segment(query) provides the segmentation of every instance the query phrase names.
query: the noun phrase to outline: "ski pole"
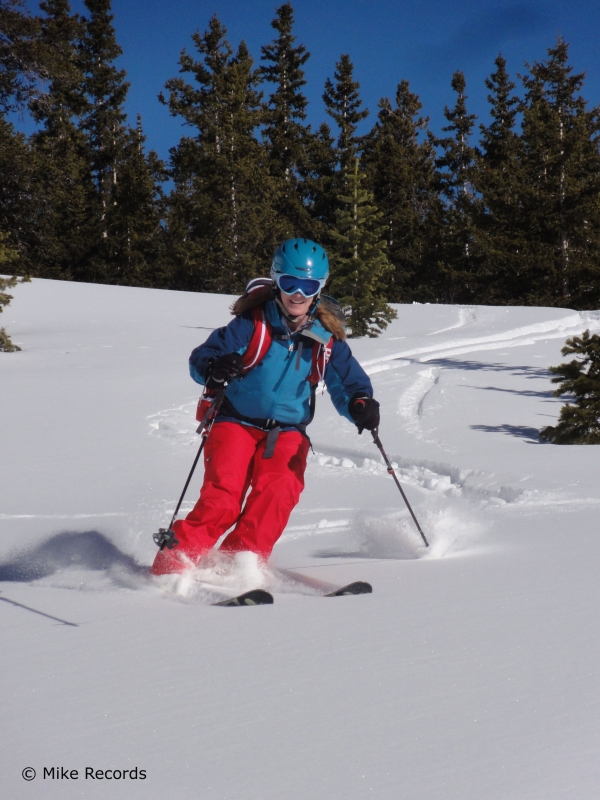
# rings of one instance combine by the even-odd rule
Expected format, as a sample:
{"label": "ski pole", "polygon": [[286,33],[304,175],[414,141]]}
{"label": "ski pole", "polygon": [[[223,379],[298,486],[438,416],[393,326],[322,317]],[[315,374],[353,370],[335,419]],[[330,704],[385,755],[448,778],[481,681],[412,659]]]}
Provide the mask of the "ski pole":
{"label": "ski pole", "polygon": [[380,440],[378,432],[378,428],[371,430],[374,442],[380,451],[387,467],[387,471],[393,478],[402,496],[415,524],[426,546],[430,546],[410,505],[408,500],[398,479],[394,469],[391,464]]}
{"label": "ski pole", "polygon": [[197,430],[202,437],[202,441],[196,456],[173,515],[169,524],[168,528],[159,528],[158,533],[153,534],[154,541],[161,551],[165,548],[172,549],[179,543],[175,536],[172,526],[178,513],[198,462],[203,450],[208,437],[225,395],[225,387],[217,392],[212,403],[206,412]]}

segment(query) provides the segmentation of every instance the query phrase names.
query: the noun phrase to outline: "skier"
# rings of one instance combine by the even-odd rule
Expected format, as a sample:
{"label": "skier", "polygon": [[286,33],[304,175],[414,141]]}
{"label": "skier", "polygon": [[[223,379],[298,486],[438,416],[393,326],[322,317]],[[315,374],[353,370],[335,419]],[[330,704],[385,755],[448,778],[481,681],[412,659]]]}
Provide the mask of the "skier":
{"label": "skier", "polygon": [[206,442],[204,454],[205,475],[198,502],[185,519],[177,520],[171,527],[179,543],[173,549],[159,549],[151,570],[154,575],[178,573],[195,566],[231,526],[236,525],[220,546],[220,551],[235,554],[247,550],[266,560],[283,531],[303,489],[307,456],[310,443],[305,431],[313,416],[317,382],[323,378],[337,411],[362,429],[375,430],[379,424],[379,404],[373,397],[372,384],[346,344],[343,313],[335,300],[321,295],[330,271],[326,251],[314,241],[299,238],[285,241],[275,252],[269,279],[255,279],[232,307],[234,318],[227,326],[216,330],[190,356],[191,377],[211,392],[226,387],[224,400]]}

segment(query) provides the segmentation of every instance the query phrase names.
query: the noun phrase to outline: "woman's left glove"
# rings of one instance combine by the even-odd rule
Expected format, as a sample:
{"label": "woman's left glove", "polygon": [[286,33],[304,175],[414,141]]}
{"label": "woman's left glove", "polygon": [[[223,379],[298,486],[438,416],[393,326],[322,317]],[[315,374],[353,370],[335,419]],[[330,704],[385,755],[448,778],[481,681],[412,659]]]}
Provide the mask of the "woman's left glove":
{"label": "woman's left glove", "polygon": [[380,422],[379,403],[373,398],[361,392],[357,392],[351,398],[349,402],[349,412],[357,427],[359,434],[365,429],[374,430],[378,427]]}
{"label": "woman's left glove", "polygon": [[224,384],[227,384],[242,372],[244,366],[242,356],[237,353],[230,353],[222,356],[217,359],[210,365],[206,382],[207,389],[217,390],[223,388]]}

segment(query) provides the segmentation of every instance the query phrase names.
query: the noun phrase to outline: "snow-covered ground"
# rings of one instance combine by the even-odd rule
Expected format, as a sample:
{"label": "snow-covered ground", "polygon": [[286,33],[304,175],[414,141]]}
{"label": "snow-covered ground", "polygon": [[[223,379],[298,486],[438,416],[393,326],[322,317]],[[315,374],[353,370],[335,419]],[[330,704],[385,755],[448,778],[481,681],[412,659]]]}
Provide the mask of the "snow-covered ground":
{"label": "snow-covered ground", "polygon": [[[215,593],[190,584],[178,595],[152,583],[146,572],[156,550],[150,535],[168,522],[197,448],[194,416],[198,390],[187,374],[188,352],[228,318],[228,297],[35,280],[14,290],[15,298],[0,320],[24,352],[0,355],[0,550],[1,700],[0,793],[3,798],[180,798],[186,800],[361,800],[368,798],[479,800],[589,800],[600,796],[600,530],[599,447],[539,444],[536,431],[557,419],[561,401],[552,397],[547,366],[560,363],[563,340],[584,330],[600,331],[600,314],[557,309],[411,305],[398,307],[398,318],[380,339],[354,341],[353,350],[372,377],[383,410],[380,435],[432,546],[426,551],[367,431],[361,436],[334,412],[327,395],[318,397],[306,491],[273,555],[273,564],[334,584],[365,578],[375,586],[370,596],[324,599],[305,587],[264,575],[275,596],[275,605],[243,610],[211,607]],[[223,576],[224,592],[251,578]],[[200,469],[183,510],[191,508],[201,479]],[[135,770],[120,779],[95,770]],[[24,781],[24,768],[35,768],[36,779]]]}

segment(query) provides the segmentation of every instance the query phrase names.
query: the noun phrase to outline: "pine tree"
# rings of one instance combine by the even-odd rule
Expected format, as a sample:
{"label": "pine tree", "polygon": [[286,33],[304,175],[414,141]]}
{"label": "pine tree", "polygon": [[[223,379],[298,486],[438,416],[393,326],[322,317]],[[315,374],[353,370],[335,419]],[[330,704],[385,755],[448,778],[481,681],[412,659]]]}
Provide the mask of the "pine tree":
{"label": "pine tree", "polygon": [[360,110],[362,103],[359,93],[360,84],[353,79],[354,68],[349,55],[343,54],[337,63],[334,75],[335,84],[328,78],[325,84],[325,90],[323,97],[327,113],[335,122],[339,130],[339,136],[337,142],[337,151],[339,175],[338,188],[339,192],[343,192],[347,187],[349,174],[352,172],[355,158],[359,155],[360,141],[356,134],[358,124],[369,115],[368,109]]}
{"label": "pine tree", "polygon": [[314,238],[318,229],[306,207],[308,192],[304,180],[311,171],[311,148],[314,138],[309,125],[305,125],[307,100],[301,90],[305,83],[303,67],[310,55],[303,45],[293,46],[296,38],[292,33],[294,20],[292,4],[288,2],[276,9],[276,16],[271,24],[278,34],[271,44],[262,47],[262,60],[267,64],[261,68],[261,77],[276,86],[264,108],[265,113],[263,135],[269,158],[269,169],[274,179],[275,199],[283,225],[282,238],[301,236]]}
{"label": "pine tree", "polygon": [[568,44],[560,37],[555,47],[548,50],[549,59],[529,66],[529,74],[522,78],[526,91],[521,110],[523,115],[523,166],[527,188],[523,193],[523,217],[529,233],[528,269],[530,276],[527,297],[527,303],[545,305],[567,305],[579,308],[596,308],[600,300],[600,152],[598,146],[600,119],[598,108],[588,110],[586,102],[579,93],[584,81],[584,74],[574,74],[568,63]]}
{"label": "pine tree", "polygon": [[338,197],[344,208],[337,213],[337,228],[331,232],[334,240],[332,256],[332,279],[330,288],[341,304],[348,318],[352,337],[364,336],[375,337],[386,328],[389,322],[398,315],[386,302],[386,281],[391,268],[385,252],[386,246],[385,238],[386,226],[381,223],[382,213],[374,206],[372,193],[360,187],[365,176],[359,172],[359,159],[355,157],[354,170],[348,181],[348,194]]}
{"label": "pine tree", "polygon": [[200,58],[196,60],[184,50],[180,58],[181,72],[194,75],[195,85],[188,84],[182,77],[167,81],[168,101],[162,98],[174,116],[181,116],[187,125],[195,129],[195,137],[184,137],[172,151],[170,171],[175,187],[169,198],[168,239],[177,287],[200,291],[235,292],[243,290],[248,279],[262,273],[280,235],[274,203],[273,181],[264,162],[264,151],[254,135],[262,120],[261,96],[257,89],[259,78],[245,44],[241,43],[235,56],[227,39],[224,27],[214,15],[204,36],[196,33],[192,38]]}
{"label": "pine tree", "polygon": [[79,61],[78,43],[83,31],[81,18],[71,14],[68,0],[47,0],[39,5],[46,16],[40,22],[40,45],[43,49],[50,76],[47,91],[31,103],[32,115],[40,128],[29,138],[32,149],[32,193],[35,204],[35,221],[36,241],[29,254],[28,262],[31,274],[46,278],[68,279],[84,272],[89,247],[92,193],[91,166],[85,138],[78,125],[87,105],[82,89],[83,75]]}
{"label": "pine tree", "polygon": [[110,13],[111,0],[84,0],[90,16],[86,21],[82,45],[82,65],[85,73],[84,86],[88,101],[88,109],[81,127],[86,132],[92,156],[92,168],[99,205],[99,216],[103,238],[107,236],[107,219],[112,203],[113,189],[118,179],[118,165],[127,136],[124,106],[129,86],[125,79],[126,71],[115,68],[114,61],[123,53],[117,42],[112,22],[115,15]]}
{"label": "pine tree", "polygon": [[146,158],[144,150],[145,137],[142,129],[141,118],[138,114],[136,129],[129,129],[119,164],[119,176],[113,192],[113,209],[108,218],[108,240],[112,248],[112,282],[119,284],[150,287],[166,286],[167,281],[165,274],[163,229],[161,223],[162,194],[159,186],[164,177],[164,165],[152,150]]}
{"label": "pine tree", "polygon": [[489,126],[480,125],[481,135],[481,151],[476,157],[474,183],[481,200],[477,208],[478,214],[477,225],[481,256],[478,302],[497,304],[525,303],[528,281],[526,257],[528,232],[523,220],[522,201],[524,178],[522,167],[523,147],[515,126],[519,100],[513,93],[515,85],[508,76],[505,59],[500,54],[495,61],[497,69],[486,81],[492,121]]}
{"label": "pine tree", "polygon": [[[12,296],[7,293],[7,289],[13,288],[20,280],[15,276],[11,278],[1,277],[8,267],[13,267],[18,259],[18,252],[8,247],[8,235],[0,232],[0,313],[2,313],[5,307],[10,303]],[[21,348],[13,344],[4,327],[0,328],[0,352],[12,352],[19,351]]]}
{"label": "pine tree", "polygon": [[435,161],[439,171],[439,188],[447,203],[444,225],[444,234],[441,244],[438,265],[440,275],[439,300],[452,303],[471,302],[476,295],[479,255],[477,251],[476,228],[474,219],[477,200],[473,183],[476,151],[469,142],[476,116],[467,112],[466,82],[462,72],[458,71],[453,75],[451,86],[458,96],[454,108],[445,108],[444,114],[449,124],[441,129],[453,135],[441,139],[431,136],[432,143],[442,149],[442,155]]}
{"label": "pine tree", "polygon": [[31,150],[25,136],[17,132],[12,124],[4,116],[0,114],[0,235],[10,236],[11,247],[17,251],[26,270],[29,263],[29,255],[38,242],[34,230],[35,224],[34,199],[31,192],[32,174],[32,163]]}
{"label": "pine tree", "polygon": [[386,97],[379,102],[378,121],[364,140],[363,162],[369,187],[373,192],[375,204],[382,213],[386,226],[387,256],[393,269],[389,277],[388,301],[404,302],[416,299],[421,301],[435,299],[435,272],[438,255],[436,245],[440,237],[438,228],[442,217],[442,204],[436,187],[435,150],[428,139],[422,140],[422,135],[427,129],[428,119],[419,116],[422,106],[417,95],[410,92],[408,81],[402,81],[397,87],[395,108]]}
{"label": "pine tree", "polygon": [[334,139],[327,123],[322,123],[309,142],[307,149],[307,166],[303,171],[303,191],[304,203],[314,223],[313,235],[326,245],[329,241],[329,229],[335,225],[335,213],[338,205],[337,197],[339,193],[338,184],[338,159]]}
{"label": "pine tree", "polygon": [[156,238],[159,234],[159,188],[150,185],[157,173],[150,164],[159,162],[155,154],[145,157],[143,151],[143,135],[127,126],[124,105],[129,86],[124,70],[118,70],[114,63],[121,53],[112,23],[111,0],[84,0],[90,15],[86,21],[81,51],[84,80],[83,84],[88,104],[81,126],[86,135],[91,157],[91,166],[95,189],[91,220],[93,228],[90,236],[88,265],[85,271],[74,276],[79,279],[129,285],[152,285],[159,266],[154,260],[160,251]]}
{"label": "pine tree", "polygon": [[36,94],[40,83],[47,75],[43,57],[40,51],[38,40],[39,20],[28,13],[23,0],[0,0],[0,114],[6,114],[17,109],[23,109]]}
{"label": "pine tree", "polygon": [[588,329],[581,336],[568,339],[561,352],[563,356],[574,354],[578,356],[571,361],[549,369],[554,375],[552,382],[560,385],[553,393],[555,396],[572,395],[575,399],[574,404],[568,403],[562,407],[557,425],[544,428],[540,432],[540,437],[556,444],[600,444],[600,335],[591,335]]}
{"label": "pine tree", "polygon": [[30,15],[21,0],[0,0],[0,235],[5,243],[10,241],[9,250],[16,250],[22,265],[26,265],[29,252],[36,241],[34,229],[34,206],[31,189],[32,160],[30,147],[25,136],[17,130],[8,115],[23,111],[40,90],[46,71],[37,42],[39,27],[38,20]]}

